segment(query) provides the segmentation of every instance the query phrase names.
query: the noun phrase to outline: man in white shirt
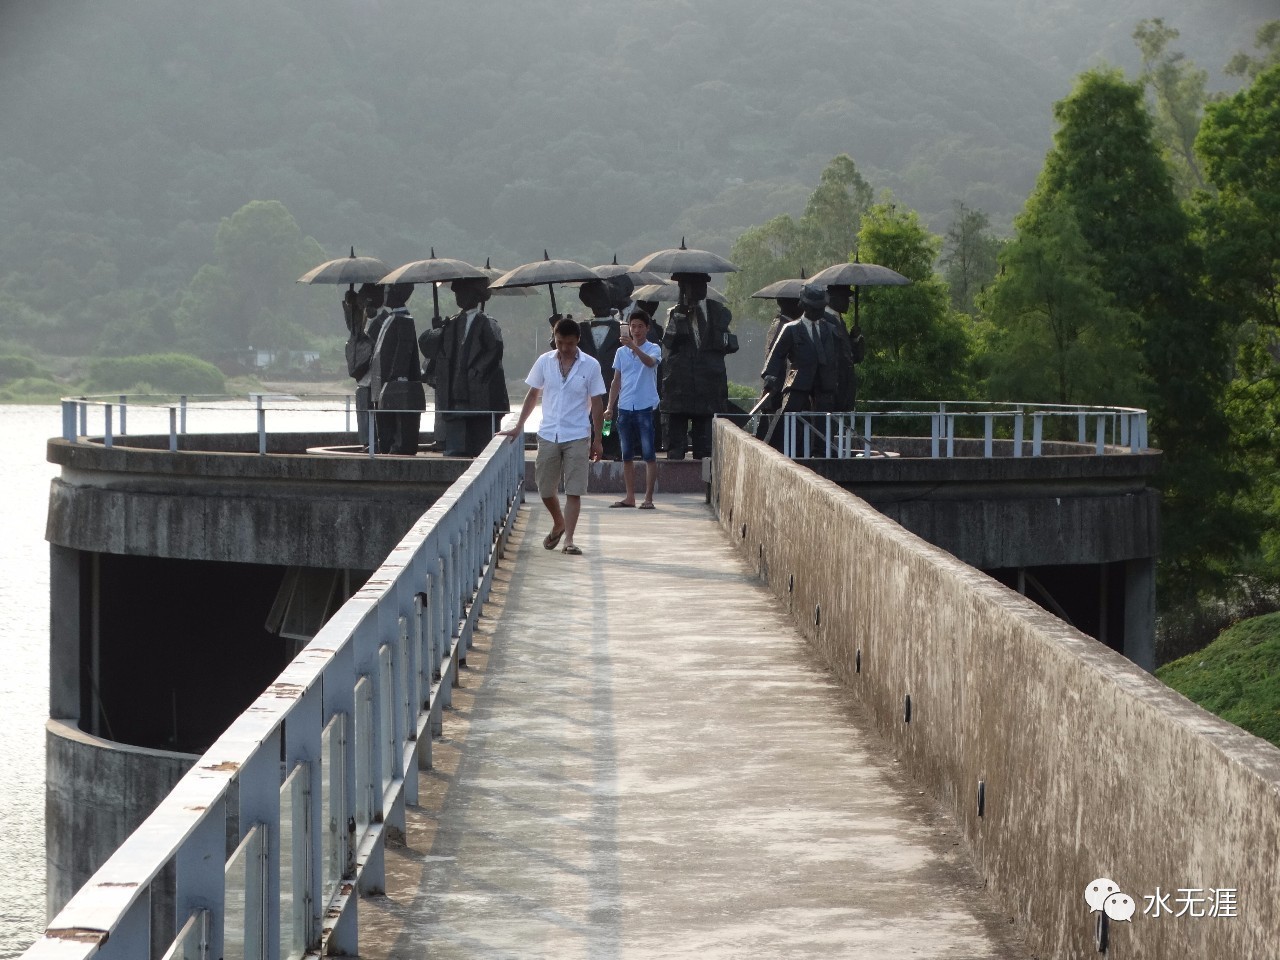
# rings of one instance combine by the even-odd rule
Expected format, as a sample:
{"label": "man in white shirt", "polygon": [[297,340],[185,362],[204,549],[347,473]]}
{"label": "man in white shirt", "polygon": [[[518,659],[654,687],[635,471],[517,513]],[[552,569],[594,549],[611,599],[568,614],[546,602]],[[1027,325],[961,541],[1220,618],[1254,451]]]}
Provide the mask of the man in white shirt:
{"label": "man in white shirt", "polygon": [[654,509],[653,496],[656,479],[656,457],[654,439],[655,408],[658,404],[657,379],[658,365],[661,359],[661,347],[647,341],[649,318],[642,308],[634,308],[628,322],[628,330],[620,335],[620,346],[613,361],[614,375],[605,416],[606,420],[612,420],[620,441],[626,494],[624,498],[611,505],[615,507],[635,507],[635,469],[633,458],[638,455],[645,462],[646,482],[645,498],[640,505],[641,509]]}
{"label": "man in white shirt", "polygon": [[[523,438],[524,425],[541,397],[542,418],[538,433],[538,451],[535,463],[535,481],[541,498],[552,519],[552,530],[543,541],[543,547],[551,551],[564,539],[563,553],[581,556],[582,550],[574,544],[574,533],[580,512],[581,500],[587,489],[588,462],[601,458],[604,384],[599,363],[579,349],[580,330],[576,321],[566,318],[557,322],[554,332],[555,349],[539,356],[525,381],[530,388],[514,428],[498,432],[512,439]],[[557,487],[563,479],[566,496],[563,513],[558,498]]]}

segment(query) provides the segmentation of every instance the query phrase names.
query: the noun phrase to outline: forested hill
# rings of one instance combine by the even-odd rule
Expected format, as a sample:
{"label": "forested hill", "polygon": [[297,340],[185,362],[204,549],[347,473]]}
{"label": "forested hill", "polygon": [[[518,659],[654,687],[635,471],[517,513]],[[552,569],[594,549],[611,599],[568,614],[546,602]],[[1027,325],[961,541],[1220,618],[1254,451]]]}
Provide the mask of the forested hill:
{"label": "forested hill", "polygon": [[1139,19],[1158,15],[1182,32],[1180,47],[1215,77],[1233,51],[1249,48],[1257,24],[1279,12],[1276,0],[1184,0],[1175,11],[1147,0],[968,0],[958,3],[793,0],[789,5],[751,0],[534,0],[427,5],[415,0],[233,0],[194,5],[142,0],[0,1],[0,339],[64,352],[120,349],[100,336],[105,320],[179,298],[201,266],[213,260],[216,226],[252,199],[279,200],[330,257],[353,245],[395,264],[437,252],[509,265],[551,252],[592,262],[638,255],[687,235],[697,245],[726,250],[740,231],[775,214],[799,210],[825,162],[847,152],[877,191],[886,188],[942,230],[954,199],[962,199],[1005,227],[1022,206],[1051,139],[1051,104],[1068,92],[1073,74],[1100,60],[1136,65],[1130,34]]}

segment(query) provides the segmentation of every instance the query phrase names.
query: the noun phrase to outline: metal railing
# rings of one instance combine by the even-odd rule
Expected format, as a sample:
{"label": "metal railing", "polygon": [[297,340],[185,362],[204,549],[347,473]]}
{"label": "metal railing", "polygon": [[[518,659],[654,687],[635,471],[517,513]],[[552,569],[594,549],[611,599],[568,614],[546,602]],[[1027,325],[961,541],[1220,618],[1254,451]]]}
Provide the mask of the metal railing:
{"label": "metal railing", "polygon": [[[523,445],[495,438],[455,484],[423,515],[361,590],[346,603],[249,709],[240,715],[150,815],[59,913],[24,957],[33,960],[142,958],[278,960],[318,951],[358,954],[357,902],[360,895],[384,888],[384,846],[389,831],[405,831],[405,807],[417,803],[418,770],[431,766],[432,735],[441,733],[442,719],[521,499],[525,470]],[[175,908],[170,923],[152,927],[152,887],[172,876]]]}
{"label": "metal railing", "polygon": [[[364,449],[370,457],[376,456],[376,421],[371,415],[362,435],[355,427],[359,416],[353,395],[309,395],[303,398],[274,394],[253,393],[245,397],[218,395],[99,395],[62,398],[62,438],[71,443],[78,443],[91,436],[91,429],[101,424],[101,444],[109,448],[128,434],[129,412],[166,413],[170,452],[181,448],[181,438],[187,434],[189,417],[214,415],[224,420],[239,413],[259,436],[258,453],[265,456],[268,449],[268,413],[274,426],[300,414],[332,416],[334,432],[351,433],[353,441]],[[495,432],[510,410],[489,411],[446,411],[454,415],[488,416]],[[425,411],[380,410],[379,413],[418,413],[433,421],[438,412],[430,404]]]}
{"label": "metal railing", "polygon": [[[792,412],[778,414],[773,428],[786,456],[796,459],[841,459],[883,456],[885,440],[928,439],[928,448],[917,455],[935,458],[963,456],[1042,457],[1049,442],[1070,443],[1091,448],[1095,455],[1139,454],[1148,448],[1147,411],[1138,408],[1042,404],[1018,404],[967,402],[905,402],[879,402],[855,413]],[[760,421],[753,417],[746,427],[753,431]],[[771,414],[763,414],[766,425]]]}

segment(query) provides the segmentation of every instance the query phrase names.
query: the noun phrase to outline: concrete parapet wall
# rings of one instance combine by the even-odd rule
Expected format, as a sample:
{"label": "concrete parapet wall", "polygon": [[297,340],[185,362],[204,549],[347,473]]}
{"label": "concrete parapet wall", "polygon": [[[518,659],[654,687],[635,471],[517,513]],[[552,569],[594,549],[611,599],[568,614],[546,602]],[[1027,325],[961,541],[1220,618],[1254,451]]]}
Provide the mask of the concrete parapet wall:
{"label": "concrete parapet wall", "polygon": [[420,456],[414,458],[312,455],[304,451],[331,442],[335,437],[323,434],[285,434],[270,437],[278,453],[258,456],[256,434],[182,438],[188,446],[200,444],[212,449],[155,449],[169,438],[130,437],[109,449],[100,445],[51,440],[47,458],[63,468],[51,489],[46,538],[52,544],[82,551],[183,559],[371,570],[377,568],[416,519],[472,464],[470,460]]}
{"label": "concrete parapet wall", "polygon": [[139,748],[99,739],[81,731],[74,720],[50,719],[46,724],[46,807],[47,913],[51,919],[76,891],[146,817],[199,757],[195,755]]}
{"label": "concrete parapet wall", "polygon": [[[1039,956],[1096,957],[1095,921],[1082,897],[1087,884],[1101,876],[1113,880],[1138,903],[1132,923],[1109,923],[1111,958],[1256,958],[1276,956],[1280,926],[1280,750],[1201,710],[1121,656],[883,516],[862,500],[725,423],[716,423],[712,494],[721,524],[843,684],[868,708],[914,776],[953,811],[987,883],[1007,911],[1024,923]],[[1178,888],[1236,890],[1238,917],[1143,916],[1144,899],[1159,888],[1175,906]],[[978,781],[985,782],[985,815],[977,816]]]}

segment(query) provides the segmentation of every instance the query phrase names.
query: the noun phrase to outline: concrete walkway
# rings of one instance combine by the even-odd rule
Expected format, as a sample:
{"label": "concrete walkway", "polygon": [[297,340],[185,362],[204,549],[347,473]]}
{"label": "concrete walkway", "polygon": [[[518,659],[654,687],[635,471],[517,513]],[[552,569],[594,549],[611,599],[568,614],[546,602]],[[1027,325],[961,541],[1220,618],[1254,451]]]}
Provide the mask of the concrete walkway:
{"label": "concrete walkway", "polygon": [[900,771],[891,754],[790,628],[772,599],[735,555],[700,497],[660,498],[656,512],[606,508],[612,497],[587,497],[576,540],[586,556],[572,557],[541,549],[550,521],[532,494],[507,555],[435,755],[437,768],[422,775],[422,806],[411,811],[407,846],[388,851],[388,894],[360,904],[362,955],[368,958],[596,958],[1025,957],[1028,953],[985,895],[951,824]]}

